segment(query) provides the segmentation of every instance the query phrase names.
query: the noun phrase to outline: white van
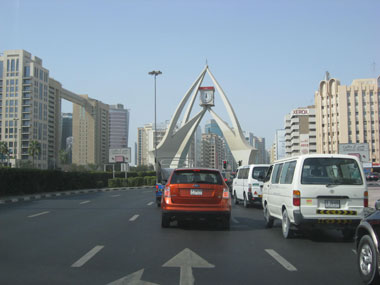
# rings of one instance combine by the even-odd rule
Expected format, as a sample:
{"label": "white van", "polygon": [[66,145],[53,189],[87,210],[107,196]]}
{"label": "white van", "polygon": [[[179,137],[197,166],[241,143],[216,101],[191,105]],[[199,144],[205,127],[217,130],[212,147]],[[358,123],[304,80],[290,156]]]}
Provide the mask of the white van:
{"label": "white van", "polygon": [[267,228],[272,227],[274,218],[282,220],[282,232],[284,237],[288,238],[292,235],[294,228],[303,228],[310,229],[320,226],[341,230],[345,239],[351,239],[354,235],[356,227],[364,216],[364,208],[368,206],[368,194],[366,181],[361,164],[357,157],[349,155],[339,155],[313,154],[283,159],[275,162],[268,171],[264,184],[262,201]]}
{"label": "white van", "polygon": [[263,182],[270,165],[266,164],[254,164],[250,165],[244,166],[239,167],[236,177],[233,181],[232,190],[233,199],[235,204],[239,204],[239,201],[243,201],[244,207],[247,207],[255,202],[261,203]]}

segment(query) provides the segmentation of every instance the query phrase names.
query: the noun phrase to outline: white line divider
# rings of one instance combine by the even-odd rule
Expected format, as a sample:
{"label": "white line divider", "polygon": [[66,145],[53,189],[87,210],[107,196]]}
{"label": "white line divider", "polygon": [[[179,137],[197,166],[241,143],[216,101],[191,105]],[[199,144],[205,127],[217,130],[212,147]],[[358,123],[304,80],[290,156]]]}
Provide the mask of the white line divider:
{"label": "white line divider", "polygon": [[149,202],[147,205],[149,206],[153,204],[155,202]]}
{"label": "white line divider", "polygon": [[111,195],[111,197],[118,197],[122,195],[119,194],[117,195]]}
{"label": "white line divider", "polygon": [[289,271],[297,271],[297,268],[295,267],[284,258],[275,251],[276,250],[270,249],[265,249],[266,252],[270,255],[286,269]]}
{"label": "white line divider", "polygon": [[42,212],[28,216],[28,218],[32,218],[42,215],[50,213],[49,211],[46,211]]}
{"label": "white line divider", "polygon": [[84,201],[79,204],[84,204],[92,202],[89,200],[85,201]]}
{"label": "white line divider", "polygon": [[82,257],[73,264],[72,263],[71,267],[80,267],[82,266],[95,255],[101,250],[105,247],[102,245],[97,245]]}
{"label": "white line divider", "polygon": [[241,223],[233,217],[231,219],[233,223],[237,224]]}
{"label": "white line divider", "polygon": [[356,254],[357,254],[357,251],[354,249],[352,249],[353,253]]}
{"label": "white line divider", "polygon": [[130,221],[134,221],[140,216],[137,214],[135,215],[128,220]]}

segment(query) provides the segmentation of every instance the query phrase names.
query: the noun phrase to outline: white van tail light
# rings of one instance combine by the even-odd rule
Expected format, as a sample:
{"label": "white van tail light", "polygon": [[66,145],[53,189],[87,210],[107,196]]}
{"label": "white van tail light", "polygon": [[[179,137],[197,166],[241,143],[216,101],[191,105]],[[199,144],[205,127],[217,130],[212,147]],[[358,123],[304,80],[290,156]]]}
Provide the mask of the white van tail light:
{"label": "white van tail light", "polygon": [[170,196],[170,186],[166,186],[168,187],[165,187],[164,192],[164,197],[169,198]]}
{"label": "white van tail light", "polygon": [[228,199],[230,196],[229,197],[230,193],[228,188],[224,188],[223,191],[223,197],[222,195],[223,199]]}
{"label": "white van tail light", "polygon": [[301,199],[300,196],[301,198],[300,191],[298,190],[293,190],[293,205],[296,206],[300,206]]}
{"label": "white van tail light", "polygon": [[365,191],[364,194],[364,207],[368,207],[368,191]]}
{"label": "white van tail light", "polygon": [[252,184],[248,184],[248,192],[251,193],[252,193]]}

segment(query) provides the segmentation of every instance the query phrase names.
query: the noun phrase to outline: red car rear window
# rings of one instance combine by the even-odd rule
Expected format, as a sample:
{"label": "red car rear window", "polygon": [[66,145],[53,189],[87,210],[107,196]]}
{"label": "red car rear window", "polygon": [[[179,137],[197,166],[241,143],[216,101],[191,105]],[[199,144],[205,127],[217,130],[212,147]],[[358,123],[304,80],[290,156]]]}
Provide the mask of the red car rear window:
{"label": "red car rear window", "polygon": [[215,184],[221,185],[223,184],[221,176],[219,172],[206,170],[179,170],[174,172],[172,178],[170,182],[170,184],[185,184],[190,183],[195,184],[193,183]]}

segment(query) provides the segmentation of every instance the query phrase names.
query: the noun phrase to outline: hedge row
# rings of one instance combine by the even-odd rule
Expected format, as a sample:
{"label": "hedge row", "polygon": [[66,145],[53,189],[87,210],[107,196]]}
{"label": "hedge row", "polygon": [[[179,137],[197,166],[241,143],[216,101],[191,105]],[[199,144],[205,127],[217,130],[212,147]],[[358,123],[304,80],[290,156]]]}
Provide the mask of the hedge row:
{"label": "hedge row", "polygon": [[[137,172],[128,172],[128,178],[137,177],[155,176],[156,174],[156,172],[154,171],[141,171]],[[124,178],[125,176],[125,172],[121,172],[117,171],[119,172],[115,172],[115,178]]]}
{"label": "hedge row", "polygon": [[108,187],[113,188],[118,187],[122,187],[141,186],[151,186],[155,185],[156,177],[154,176],[147,176],[143,177],[135,177],[121,178],[109,179],[108,182]]}
{"label": "hedge row", "polygon": [[[112,172],[66,172],[55,170],[24,169],[18,168],[0,168],[0,196],[13,195],[19,195],[58,191],[107,187],[110,184],[108,180],[112,178]],[[153,172],[132,172],[128,174],[128,186],[154,185],[155,177],[150,175]]]}

